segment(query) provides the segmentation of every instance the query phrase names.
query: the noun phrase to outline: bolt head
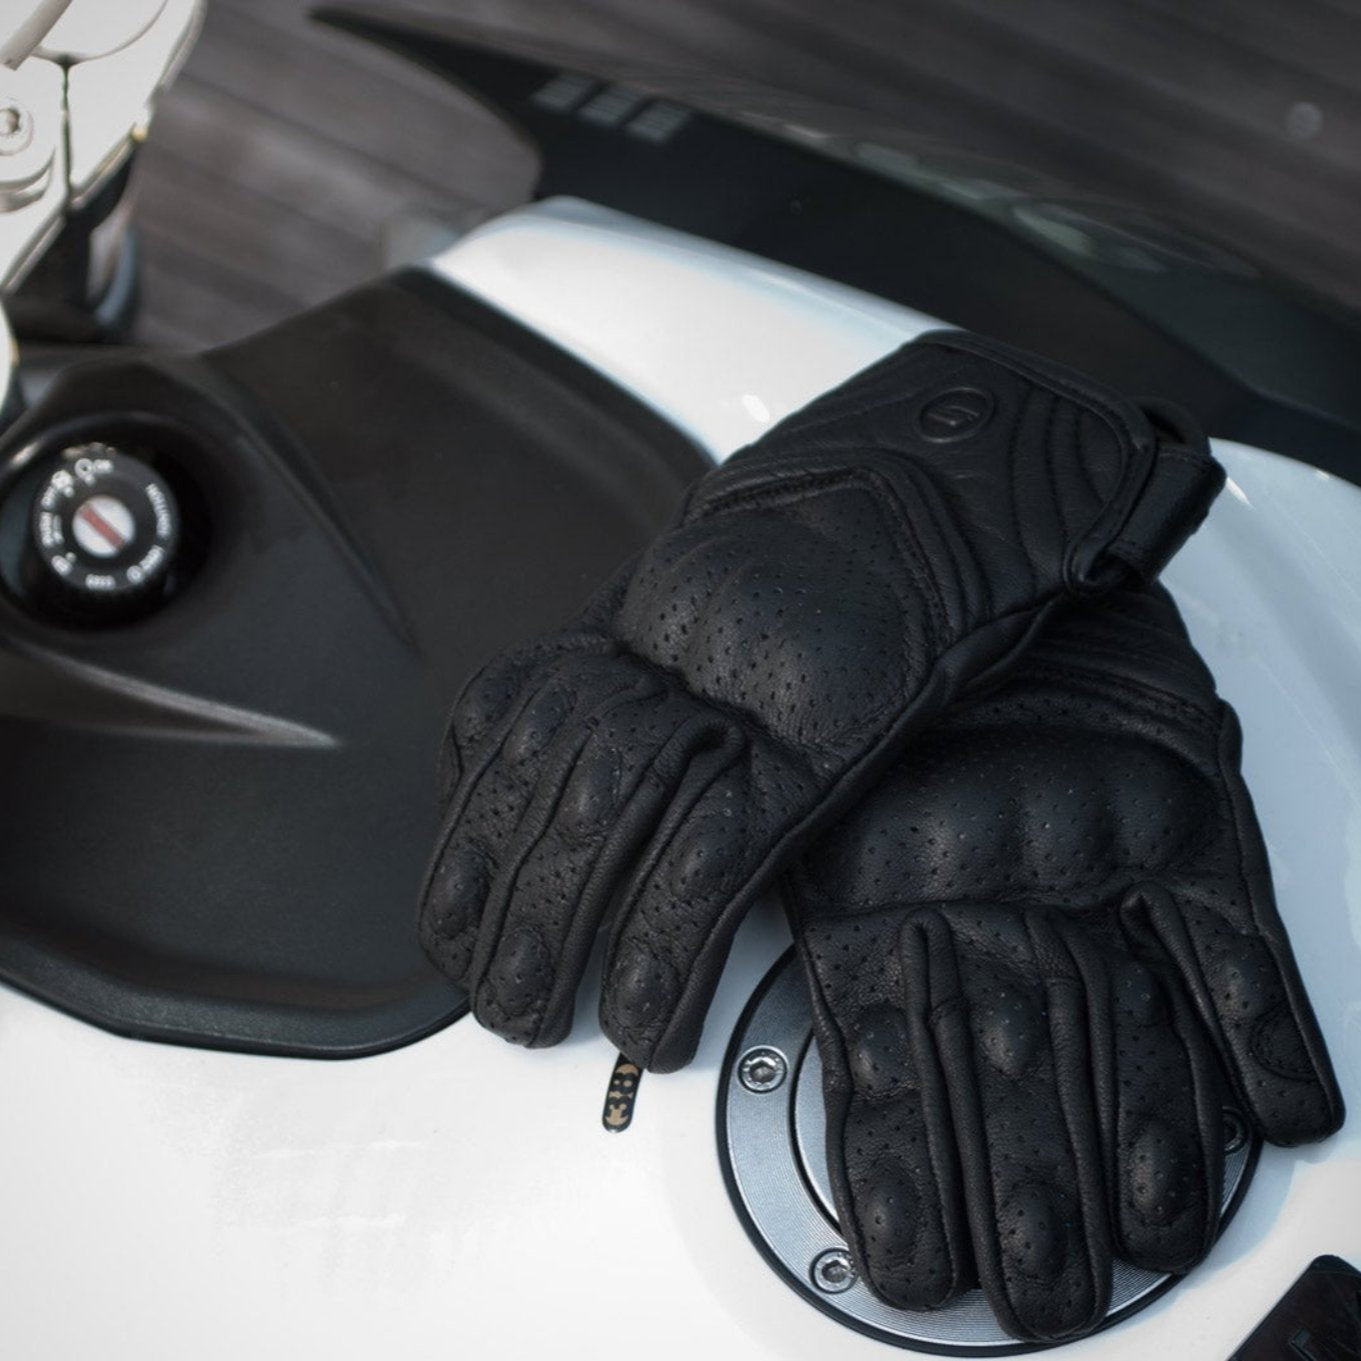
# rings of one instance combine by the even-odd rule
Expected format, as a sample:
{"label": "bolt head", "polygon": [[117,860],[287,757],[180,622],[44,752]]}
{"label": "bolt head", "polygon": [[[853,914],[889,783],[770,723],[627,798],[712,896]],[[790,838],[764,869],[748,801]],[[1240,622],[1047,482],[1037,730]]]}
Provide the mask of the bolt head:
{"label": "bolt head", "polygon": [[748,1050],[738,1063],[738,1076],[742,1086],[749,1091],[760,1094],[775,1090],[783,1084],[788,1072],[788,1064],[783,1054],[772,1048],[762,1046]]}
{"label": "bolt head", "polygon": [[0,102],[0,155],[14,155],[24,150],[31,144],[33,137],[33,120],[27,109],[16,101],[10,99]]}
{"label": "bolt head", "polygon": [[824,1293],[833,1294],[846,1292],[856,1283],[858,1276],[847,1251],[839,1248],[825,1250],[816,1257],[810,1267],[810,1277],[815,1287]]}

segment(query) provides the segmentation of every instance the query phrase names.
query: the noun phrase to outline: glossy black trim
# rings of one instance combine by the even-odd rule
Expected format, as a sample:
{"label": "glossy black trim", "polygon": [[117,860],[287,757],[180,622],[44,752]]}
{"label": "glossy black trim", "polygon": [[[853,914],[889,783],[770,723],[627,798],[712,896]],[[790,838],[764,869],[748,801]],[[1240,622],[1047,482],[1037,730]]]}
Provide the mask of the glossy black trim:
{"label": "glossy black trim", "polygon": [[1231,1355],[1227,1361],[1344,1361],[1361,1356],[1361,1273],[1350,1262],[1329,1253],[1315,1258],[1243,1343]]}
{"label": "glossy black trim", "polygon": [[1105,202],[1082,198],[1021,172],[972,172],[967,163],[907,154],[850,133],[799,143],[792,128],[816,115],[760,118],[743,113],[745,93],[698,94],[674,73],[621,68],[595,56],[441,18],[357,7],[325,7],[316,17],[409,58],[467,91],[527,138],[541,156],[538,196],[573,195],[831,278],[1066,362],[1129,392],[1167,397],[1194,411],[1212,434],[1281,452],[1361,484],[1361,329],[1357,317],[1183,231]]}

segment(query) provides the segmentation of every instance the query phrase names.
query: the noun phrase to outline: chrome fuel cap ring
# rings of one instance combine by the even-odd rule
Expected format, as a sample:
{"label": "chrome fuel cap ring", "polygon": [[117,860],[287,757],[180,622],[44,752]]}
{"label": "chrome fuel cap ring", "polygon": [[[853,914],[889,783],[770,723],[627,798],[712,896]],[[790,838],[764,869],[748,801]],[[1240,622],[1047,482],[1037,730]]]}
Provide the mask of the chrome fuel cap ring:
{"label": "chrome fuel cap ring", "polygon": [[[718,1124],[720,1155],[730,1193],[749,1236],[782,1278],[810,1303],[855,1330],[906,1349],[945,1355],[1005,1356],[1045,1348],[1020,1342],[1003,1331],[978,1289],[942,1309],[930,1311],[899,1310],[875,1298],[857,1274],[836,1223],[826,1166],[821,1071],[802,972],[791,949],[760,983],[738,1023],[720,1078]],[[1114,1271],[1111,1304],[1104,1326],[1109,1326],[1151,1303],[1180,1279],[1172,1274],[1149,1272],[1117,1260]],[[1243,1137],[1241,1124],[1226,1141],[1221,1228],[1246,1192],[1261,1141]]]}

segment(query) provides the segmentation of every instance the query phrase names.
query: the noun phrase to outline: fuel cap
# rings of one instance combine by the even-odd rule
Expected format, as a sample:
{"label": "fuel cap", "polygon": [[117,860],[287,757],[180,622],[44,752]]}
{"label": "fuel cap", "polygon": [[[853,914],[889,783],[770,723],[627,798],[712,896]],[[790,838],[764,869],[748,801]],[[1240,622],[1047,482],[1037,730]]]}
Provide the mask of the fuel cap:
{"label": "fuel cap", "polygon": [[[738,1024],[721,1077],[719,1120],[720,1153],[729,1190],[750,1237],[779,1275],[806,1300],[853,1329],[910,1350],[949,1355],[1001,1356],[1044,1348],[1016,1341],[1001,1328],[979,1289],[971,1291],[944,1308],[928,1311],[899,1310],[875,1297],[859,1277],[838,1226],[826,1165],[825,1119],[819,1062],[803,973],[792,950],[763,979]],[[1234,1112],[1226,1112],[1221,1227],[1238,1203],[1250,1179],[1260,1144]],[[1108,1325],[1148,1305],[1180,1278],[1115,1261]]]}
{"label": "fuel cap", "polygon": [[80,615],[104,619],[122,616],[153,599],[163,587],[173,565],[180,534],[179,508],[170,488],[150,465],[103,442],[75,445],[63,450],[37,487],[31,514],[31,540],[45,594]]}

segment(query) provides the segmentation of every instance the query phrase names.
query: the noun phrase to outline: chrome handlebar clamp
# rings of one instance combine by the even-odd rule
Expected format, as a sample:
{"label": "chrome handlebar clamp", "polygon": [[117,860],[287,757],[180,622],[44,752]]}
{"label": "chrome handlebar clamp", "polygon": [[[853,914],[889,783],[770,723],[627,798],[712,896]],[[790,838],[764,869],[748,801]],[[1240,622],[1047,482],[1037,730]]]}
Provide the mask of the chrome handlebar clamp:
{"label": "chrome handlebar clamp", "polygon": [[[94,312],[93,300],[105,293],[116,262],[122,257],[127,214],[113,212],[121,188],[110,191],[114,204],[94,203],[144,139],[157,96],[176,76],[202,24],[204,0],[28,0],[0,20],[0,314],[58,240],[63,240],[61,268],[80,281],[59,301]],[[0,315],[0,417],[7,413],[13,385],[14,348],[8,322]]]}

